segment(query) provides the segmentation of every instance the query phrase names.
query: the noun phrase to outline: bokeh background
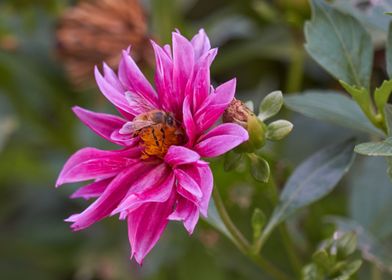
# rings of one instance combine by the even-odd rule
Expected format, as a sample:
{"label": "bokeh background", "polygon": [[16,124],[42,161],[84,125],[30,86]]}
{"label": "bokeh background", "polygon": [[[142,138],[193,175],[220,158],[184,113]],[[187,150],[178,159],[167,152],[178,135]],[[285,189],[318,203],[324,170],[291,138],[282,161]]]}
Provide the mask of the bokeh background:
{"label": "bokeh background", "polygon": [[[70,1],[52,0],[0,0],[0,278],[39,280],[179,279],[271,279],[241,255],[229,241],[205,221],[200,222],[194,235],[190,237],[179,223],[172,223],[141,268],[129,260],[129,247],[125,224],[114,217],[103,221],[82,232],[72,233],[63,219],[87,206],[89,202],[69,199],[77,184],[54,189],[56,177],[68,156],[82,147],[114,148],[84,127],[72,113],[71,106],[77,105],[97,111],[112,112],[113,108],[105,101],[94,83],[92,67],[104,61],[115,67],[120,49],[132,44],[132,53],[150,78],[153,74],[154,61],[148,41],[150,37],[161,43],[170,43],[171,32],[176,28],[189,38],[201,28],[205,28],[213,45],[219,47],[219,53],[212,67],[212,81],[216,84],[237,76],[237,97],[243,100],[253,100],[257,105],[268,92],[279,89],[286,95],[311,89],[339,89],[338,84],[323,70],[311,60],[304,50],[303,24],[311,16],[307,0],[143,0]],[[392,231],[392,186],[385,173],[386,165],[382,160],[357,157],[353,168],[335,190],[324,199],[299,213],[289,221],[287,229],[304,263],[308,262],[319,242],[330,235],[332,228],[323,220],[326,215],[348,216],[356,220],[388,244]],[[295,126],[293,133],[286,139],[265,149],[265,155],[272,163],[272,175],[281,187],[295,166],[317,149],[354,135],[352,131],[303,117],[284,109],[278,117],[290,120]],[[212,162],[216,183],[234,220],[247,236],[251,237],[250,217],[254,207],[259,207],[267,214],[271,213],[270,197],[275,195],[270,185],[257,182],[244,170],[228,174],[223,171],[221,158]],[[339,1],[342,9],[364,17],[364,21],[371,28],[377,50],[375,55],[374,76],[377,81],[386,78],[382,46],[386,36],[385,25],[374,12],[368,1]],[[263,251],[264,255],[288,274],[291,270],[279,234],[274,234]],[[371,264],[365,263],[360,273],[359,279],[369,279]],[[82,10],[69,9],[82,2],[91,2]]]}

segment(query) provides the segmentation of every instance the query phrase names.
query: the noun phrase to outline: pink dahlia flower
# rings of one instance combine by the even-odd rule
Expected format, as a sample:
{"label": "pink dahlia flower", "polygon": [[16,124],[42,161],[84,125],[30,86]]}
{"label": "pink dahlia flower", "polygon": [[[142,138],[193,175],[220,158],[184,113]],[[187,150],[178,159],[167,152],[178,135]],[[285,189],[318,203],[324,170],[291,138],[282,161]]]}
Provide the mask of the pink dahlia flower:
{"label": "pink dahlia flower", "polygon": [[172,35],[172,49],[167,45],[162,48],[152,41],[156,60],[155,89],[146,79],[129,54],[129,49],[123,52],[117,76],[105,63],[103,67],[103,76],[96,67],[95,73],[98,86],[107,99],[118,109],[122,117],[101,113],[97,113],[75,106],[73,110],[83,123],[100,136],[123,147],[119,150],[107,151],[91,148],[83,148],[70,157],[64,166],[57,181],[56,186],[66,183],[93,180],[93,182],[80,188],[73,194],[71,198],[97,198],[87,209],[68,218],[73,230],[81,230],[108,216],[119,214],[120,219],[127,219],[129,239],[132,248],[131,257],[141,264],[145,256],[154,246],[170,220],[182,221],[187,231],[192,234],[200,214],[206,216],[213,185],[213,177],[208,163],[200,159],[218,156],[232,149],[248,139],[248,132],[237,124],[227,123],[213,127],[233,98],[235,91],[235,78],[214,89],[210,83],[210,66],[218,50],[211,49],[209,40],[204,31],[200,31],[190,42],[177,32]]}

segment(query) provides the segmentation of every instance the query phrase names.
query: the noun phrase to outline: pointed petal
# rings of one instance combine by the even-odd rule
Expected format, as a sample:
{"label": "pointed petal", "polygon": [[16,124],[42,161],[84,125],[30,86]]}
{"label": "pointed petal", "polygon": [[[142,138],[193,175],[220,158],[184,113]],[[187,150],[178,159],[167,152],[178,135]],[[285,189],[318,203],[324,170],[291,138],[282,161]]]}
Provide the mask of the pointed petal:
{"label": "pointed petal", "polygon": [[191,43],[194,49],[195,57],[195,59],[197,59],[201,57],[204,54],[211,49],[211,45],[208,37],[204,29],[200,29],[198,33],[192,38]]}
{"label": "pointed petal", "polygon": [[94,223],[108,216],[114,209],[123,198],[129,189],[129,185],[138,180],[144,175],[145,165],[142,161],[131,166],[124,170],[115,177],[107,187],[101,196],[86,209],[82,213],[73,215],[66,220],[68,222],[72,222],[71,228],[74,230],[81,230],[88,227]]}
{"label": "pointed petal", "polygon": [[124,50],[122,54],[122,58],[119,67],[119,76],[120,80],[128,90],[136,93],[142,96],[152,104],[153,104],[155,108],[158,108],[157,101],[157,96],[154,89],[138,67],[135,62],[132,58],[129,53],[129,48],[128,50]]}
{"label": "pointed petal", "polygon": [[168,219],[170,220],[183,221],[184,226],[190,235],[191,234],[192,234],[197,223],[199,218],[199,211],[197,206],[193,203],[185,198],[179,197],[177,203],[176,207],[173,213],[171,213]]}
{"label": "pointed petal", "polygon": [[196,112],[201,106],[208,96],[210,92],[210,86],[211,88],[210,79],[210,68],[211,64],[217,53],[217,49],[212,49],[203,55],[198,62],[195,67],[195,77],[192,85],[193,99],[193,112]]}
{"label": "pointed petal", "polygon": [[194,53],[192,44],[184,37],[178,33],[174,32],[172,33],[173,53],[173,77],[174,89],[176,93],[180,98],[180,103],[176,105],[180,105],[185,95],[185,89],[189,79],[192,78],[193,69],[194,65]]}
{"label": "pointed petal", "polygon": [[147,203],[128,215],[128,233],[129,239],[132,249],[131,255],[136,258],[137,263],[142,264],[144,258],[151,250],[157,242],[166,227],[168,220],[167,218],[172,211],[174,204],[174,194],[170,199],[163,203]]}
{"label": "pointed petal", "polygon": [[201,199],[203,194],[202,193],[200,187],[194,179],[186,172],[185,171],[178,168],[174,170],[175,175],[177,180],[177,189],[178,193],[182,195],[184,197],[192,201],[196,204],[198,204],[200,199]]}
{"label": "pointed petal", "polygon": [[193,116],[191,112],[189,96],[186,96],[183,103],[183,124],[188,140],[187,146],[193,146],[193,144],[197,136],[198,132],[198,130],[193,118]]}
{"label": "pointed petal", "polygon": [[177,146],[173,145],[169,149],[166,155],[165,156],[164,161],[174,167],[174,166],[192,163],[198,161],[200,158],[199,154],[185,147],[181,146]]}
{"label": "pointed petal", "polygon": [[105,97],[121,112],[125,112],[130,115],[135,117],[136,113],[131,110],[133,109],[129,107],[128,103],[125,98],[124,92],[119,92],[115,85],[113,85],[102,76],[97,67],[95,67],[95,77],[99,88]]}
{"label": "pointed petal", "polygon": [[194,118],[196,123],[199,125],[199,130],[203,131],[209,128],[219,119],[234,97],[236,85],[236,79],[232,79],[218,87],[215,92],[212,92],[205,100],[199,109],[196,113]]}
{"label": "pointed petal", "polygon": [[[137,193],[133,193],[125,197],[118,207],[112,212],[112,215],[122,212],[130,213],[142,205],[142,204],[154,202],[164,202],[168,200],[173,190],[174,185],[175,181],[175,177],[173,172],[169,172],[159,180],[151,183],[151,185],[147,185],[147,188]],[[148,174],[145,176],[149,176]]]}
{"label": "pointed petal", "polygon": [[113,177],[111,177],[111,178],[100,180],[87,185],[80,188],[69,197],[72,198],[81,198],[86,199],[86,200],[91,198],[98,197],[102,194],[108,185],[113,179]]}
{"label": "pointed petal", "polygon": [[104,76],[105,80],[109,82],[118,92],[125,92],[125,90],[118,78],[114,71],[105,63],[103,63]]}
{"label": "pointed petal", "polygon": [[120,129],[125,123],[127,121],[119,117],[113,115],[93,112],[82,108],[77,106],[73,107],[73,111],[83,123],[100,136],[114,143],[119,144],[119,143],[115,141],[111,138],[111,135],[115,129]]}
{"label": "pointed petal", "polygon": [[105,178],[113,176],[117,174],[122,170],[135,161],[134,158],[140,154],[139,148],[135,148],[115,151],[105,151],[92,148],[84,148],[72,155],[65,164],[60,174],[56,183],[56,187],[66,183],[76,182],[99,178]]}
{"label": "pointed petal", "polygon": [[130,107],[138,114],[140,114],[148,112],[154,109],[155,109],[154,105],[149,102],[149,101],[139,94],[134,92],[128,91],[125,93],[125,97]]}
{"label": "pointed petal", "polygon": [[215,157],[223,154],[239,145],[244,142],[248,140],[248,132],[244,128],[239,125],[231,123],[226,123],[218,126],[210,131],[206,134],[201,137],[195,147],[195,151],[199,153],[203,157]]}
{"label": "pointed petal", "polygon": [[171,95],[173,95],[173,80],[172,76],[173,70],[173,65],[171,57],[167,54],[165,50],[164,50],[153,41],[151,41],[154,50],[156,63],[156,70],[154,79],[156,87],[158,92],[160,104],[162,104],[162,109],[169,111],[174,111],[170,101],[171,99],[176,97]]}

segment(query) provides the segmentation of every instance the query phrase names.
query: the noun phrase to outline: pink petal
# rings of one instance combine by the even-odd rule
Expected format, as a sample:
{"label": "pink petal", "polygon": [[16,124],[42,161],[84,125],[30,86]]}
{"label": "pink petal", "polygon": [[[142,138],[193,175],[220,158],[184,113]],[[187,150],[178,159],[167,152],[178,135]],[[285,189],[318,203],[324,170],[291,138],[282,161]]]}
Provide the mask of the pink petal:
{"label": "pink petal", "polygon": [[148,112],[156,108],[156,107],[141,95],[137,93],[129,91],[125,92],[125,97],[130,107],[138,114],[140,114]]}
{"label": "pink petal", "polygon": [[171,213],[168,219],[170,220],[183,221],[185,227],[189,234],[192,234],[197,223],[199,218],[199,211],[197,206],[193,203],[185,198],[179,197],[177,203],[176,207],[173,213]]}
{"label": "pink petal", "polygon": [[124,170],[115,177],[107,187],[101,196],[85,210],[82,213],[73,215],[65,221],[74,223],[70,226],[74,230],[81,230],[88,227],[94,223],[108,216],[115,208],[118,204],[123,198],[129,188],[129,185],[138,180],[144,175],[145,163],[140,162],[131,166]]}
{"label": "pink petal", "polygon": [[[142,205],[142,204],[154,202],[164,202],[168,200],[173,190],[174,185],[175,181],[175,177],[173,172],[169,172],[169,173],[161,177],[158,181],[152,182],[149,186],[148,184],[146,189],[141,191],[138,193],[133,193],[125,197],[118,207],[112,212],[112,215],[122,212],[126,212],[128,214],[136,209]],[[149,176],[148,174],[145,176]]]}
{"label": "pink petal", "polygon": [[159,46],[153,41],[151,41],[154,50],[156,62],[156,70],[154,79],[157,90],[158,91],[159,99],[163,109],[172,112],[173,108],[171,104],[171,98],[178,98],[175,96],[173,96],[173,81],[172,77],[173,69],[173,65],[171,57]]}
{"label": "pink petal", "polygon": [[119,92],[125,92],[125,90],[118,78],[114,71],[105,63],[103,63],[104,76],[105,80],[109,83]]}
{"label": "pink petal", "polygon": [[218,87],[215,92],[212,92],[205,100],[195,115],[195,122],[198,124],[200,132],[209,128],[219,119],[234,97],[236,84],[236,79],[232,79]]}
{"label": "pink petal", "polygon": [[198,131],[197,127],[194,121],[192,113],[191,114],[190,101],[189,96],[186,96],[183,103],[183,124],[188,140],[187,146],[193,146],[196,136],[197,138]]}
{"label": "pink petal", "polygon": [[174,204],[174,195],[172,195],[170,199],[162,203],[147,203],[128,215],[128,233],[129,239],[132,249],[131,255],[135,257],[136,261],[140,264],[142,264],[144,258],[151,250],[158,241],[168,222],[168,217],[172,211]]}
{"label": "pink petal", "polygon": [[248,132],[244,128],[239,125],[231,123],[226,123],[220,125],[213,129],[209,132],[201,137],[195,147],[195,151],[199,153],[203,157],[215,157],[223,154],[239,145],[244,142],[248,140]]}
{"label": "pink petal", "polygon": [[164,161],[174,167],[178,165],[180,165],[192,163],[198,161],[200,158],[199,154],[185,147],[172,145],[165,156]]}
{"label": "pink petal", "polygon": [[204,54],[211,49],[211,47],[209,39],[204,29],[200,29],[198,33],[192,38],[191,43],[194,49],[195,57],[196,60],[202,56]]}
{"label": "pink petal", "polygon": [[173,49],[173,83],[174,89],[176,93],[179,97],[180,102],[177,106],[181,105],[183,99],[185,95],[185,90],[188,80],[192,78],[193,69],[194,65],[194,53],[192,44],[184,37],[178,33],[174,32],[172,33]]}
{"label": "pink petal", "polygon": [[108,185],[113,179],[113,177],[106,179],[97,181],[87,185],[80,188],[69,197],[74,198],[82,198],[86,199],[86,200],[91,198],[98,197],[102,194]]}
{"label": "pink petal", "polygon": [[210,168],[206,162],[199,162],[196,164],[191,164],[181,167],[184,171],[192,177],[199,186],[202,193],[202,196],[198,203],[199,209],[203,216],[207,217],[207,212],[210,199],[213,187],[213,176]]}
{"label": "pink petal", "polygon": [[187,199],[192,201],[196,204],[198,204],[203,195],[199,186],[195,180],[186,172],[180,169],[175,169],[174,171],[177,181],[177,192]]}
{"label": "pink petal", "polygon": [[217,49],[212,49],[203,55],[200,59],[196,65],[195,70],[196,74],[192,85],[193,99],[193,112],[197,111],[208,96],[210,92],[210,68],[211,64],[217,53]]}
{"label": "pink petal", "polygon": [[122,144],[115,141],[110,137],[113,131],[120,128],[125,124],[126,120],[116,116],[108,114],[98,113],[93,112],[82,108],[77,106],[73,107],[73,111],[83,123],[91,129],[96,133],[105,139],[117,144]]}
{"label": "pink petal", "polygon": [[121,111],[119,112],[125,112],[130,115],[134,117],[137,113],[132,110],[128,104],[128,103],[125,98],[124,92],[120,92],[116,87],[116,85],[113,85],[102,76],[97,67],[95,67],[95,76],[98,86],[103,94],[115,107]]}
{"label": "pink petal", "polygon": [[140,155],[139,148],[135,148],[115,151],[105,151],[92,148],[84,148],[72,155],[65,164],[60,174],[56,183],[56,187],[66,183],[76,182],[99,178],[105,178],[113,176],[117,174],[122,170],[134,162],[136,156]]}
{"label": "pink petal", "polygon": [[154,89],[149,82],[145,77],[135,62],[129,54],[130,50],[124,50],[122,54],[122,58],[119,67],[119,76],[120,80],[128,90],[137,93],[142,96],[157,108],[158,107],[157,102],[157,97]]}

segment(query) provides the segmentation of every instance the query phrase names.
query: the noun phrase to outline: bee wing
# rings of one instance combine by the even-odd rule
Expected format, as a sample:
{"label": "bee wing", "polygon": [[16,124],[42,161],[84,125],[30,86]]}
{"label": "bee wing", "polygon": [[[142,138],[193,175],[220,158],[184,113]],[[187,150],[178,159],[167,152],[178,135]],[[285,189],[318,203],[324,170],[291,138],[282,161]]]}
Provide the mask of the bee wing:
{"label": "bee wing", "polygon": [[154,109],[154,106],[148,101],[139,95],[133,92],[129,91],[128,90],[125,94],[125,97],[129,105],[136,111],[140,113],[144,113],[150,111]]}
{"label": "bee wing", "polygon": [[119,131],[120,134],[131,134],[141,129],[152,125],[155,124],[153,121],[143,120],[135,120],[131,122],[128,122],[125,124],[123,126]]}

